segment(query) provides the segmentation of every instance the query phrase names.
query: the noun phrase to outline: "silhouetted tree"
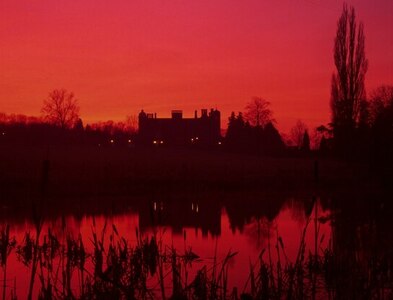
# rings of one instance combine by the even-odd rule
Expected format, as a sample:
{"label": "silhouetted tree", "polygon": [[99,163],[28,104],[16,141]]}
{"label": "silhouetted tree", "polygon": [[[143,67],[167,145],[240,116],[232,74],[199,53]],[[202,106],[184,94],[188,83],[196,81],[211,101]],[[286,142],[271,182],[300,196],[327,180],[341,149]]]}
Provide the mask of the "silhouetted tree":
{"label": "silhouetted tree", "polygon": [[361,102],[365,100],[365,77],[368,67],[368,62],[365,55],[365,38],[362,23],[357,24],[355,9],[344,4],[342,13],[337,24],[337,30],[334,45],[334,59],[336,70],[332,77],[331,90],[331,101],[332,121],[334,132],[334,138],[338,148],[344,148],[350,141],[357,124],[361,107]]}
{"label": "silhouetted tree", "polygon": [[326,126],[325,125],[321,125],[316,128],[316,130],[317,132],[322,135],[326,137],[325,138],[329,137],[329,138],[331,137],[333,133],[332,134],[332,129],[330,129]]}
{"label": "silhouetted tree", "polygon": [[300,120],[298,120],[295,125],[291,130],[290,133],[291,139],[296,147],[299,149],[302,147],[303,140],[304,134],[307,129],[307,127],[304,122],[303,122]]}
{"label": "silhouetted tree", "polygon": [[[378,165],[384,169],[386,174],[392,171],[385,168],[393,169],[393,159],[392,155],[393,151],[393,86],[382,86],[374,90],[370,95],[370,106],[369,104],[370,116],[372,154],[374,161],[378,162]],[[392,174],[388,175],[391,179]]]}
{"label": "silhouetted tree", "polygon": [[135,115],[129,115],[127,116],[126,117],[126,123],[125,121],[126,130],[131,134],[136,134],[136,133],[138,129],[138,117]]}
{"label": "silhouetted tree", "polygon": [[7,121],[7,115],[5,113],[1,112],[0,113],[0,125],[2,123],[6,123]]}
{"label": "silhouetted tree", "polygon": [[234,136],[236,131],[236,117],[235,112],[232,112],[229,118],[228,119],[228,123],[226,135],[226,141],[230,143]]}
{"label": "silhouetted tree", "polygon": [[379,87],[370,93],[370,102],[369,107],[370,121],[373,126],[380,119],[384,117],[384,115],[389,114],[393,106],[393,86],[384,85]]}
{"label": "silhouetted tree", "polygon": [[236,118],[235,112],[232,111],[230,117],[228,119],[228,129],[234,126]]}
{"label": "silhouetted tree", "polygon": [[248,139],[247,138],[247,132],[246,127],[248,127],[245,122],[243,118],[243,116],[241,112],[239,112],[237,116],[232,111],[231,115],[228,120],[228,127],[225,140],[227,146],[232,150],[240,150],[245,147]]}
{"label": "silhouetted tree", "polygon": [[228,150],[242,152],[242,153],[259,154],[276,155],[282,153],[285,147],[284,143],[279,133],[273,124],[272,111],[266,107],[269,103],[262,99],[258,98],[253,98],[254,102],[249,103],[247,113],[248,117],[245,121],[241,112],[236,116],[233,111],[228,120],[228,127],[225,142]]}
{"label": "silhouetted tree", "polygon": [[80,132],[82,132],[84,129],[83,122],[81,118],[80,118],[75,122],[74,129]]}
{"label": "silhouetted tree", "polygon": [[328,151],[328,145],[327,140],[324,135],[323,137],[322,135],[319,145],[319,151],[324,154]]}
{"label": "silhouetted tree", "polygon": [[73,93],[68,91],[64,89],[56,89],[49,93],[48,98],[44,100],[44,103],[41,111],[44,115],[46,120],[52,124],[64,129],[71,128],[75,125],[79,118],[79,107]]}
{"label": "silhouetted tree", "polygon": [[304,132],[304,133],[302,141],[301,150],[305,152],[309,152],[310,150],[310,139],[307,128]]}
{"label": "silhouetted tree", "polygon": [[263,130],[263,139],[262,150],[264,154],[273,155],[281,154],[284,150],[285,149],[285,145],[278,131],[272,122],[268,122],[265,126]]}
{"label": "silhouetted tree", "polygon": [[249,123],[252,126],[258,127],[262,127],[266,125],[268,123],[273,121],[272,116],[272,112],[269,108],[270,102],[262,98],[258,97],[254,97],[246,106],[245,118]]}

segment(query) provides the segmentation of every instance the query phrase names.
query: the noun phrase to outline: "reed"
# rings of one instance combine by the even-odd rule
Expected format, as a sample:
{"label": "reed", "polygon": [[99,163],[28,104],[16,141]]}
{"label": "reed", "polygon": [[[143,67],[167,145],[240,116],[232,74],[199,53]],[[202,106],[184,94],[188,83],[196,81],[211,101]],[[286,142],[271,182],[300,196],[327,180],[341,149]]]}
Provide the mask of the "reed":
{"label": "reed", "polygon": [[1,229],[0,234],[0,264],[3,269],[3,290],[2,299],[4,300],[6,299],[7,279],[7,261],[10,254],[13,248],[15,247],[16,243],[15,238],[11,237],[10,236],[10,228],[8,224],[3,228]]}
{"label": "reed", "polygon": [[[388,255],[380,257],[376,255],[366,262],[351,260],[345,260],[345,256],[335,250],[330,240],[327,247],[322,247],[325,236],[319,236],[319,224],[318,211],[308,212],[308,218],[301,235],[297,254],[293,262],[287,256],[284,242],[277,230],[269,228],[269,242],[255,261],[249,260],[249,274],[245,274],[245,284],[240,296],[237,288],[229,286],[230,271],[229,263],[238,253],[230,249],[224,257],[218,257],[217,244],[212,263],[201,259],[187,244],[187,238],[184,234],[184,249],[180,250],[163,244],[162,236],[156,233],[150,236],[145,236],[136,230],[136,243],[131,243],[118,233],[116,226],[105,223],[103,228],[99,229],[93,220],[90,241],[92,246],[91,251],[86,247],[81,235],[74,236],[68,233],[63,242],[49,228],[47,232],[41,232],[41,226],[36,227],[35,236],[27,232],[20,244],[10,235],[10,226],[5,226],[0,233],[1,266],[3,270],[3,299],[7,298],[7,258],[14,250],[19,261],[31,269],[28,297],[34,298],[33,293],[40,299],[196,299],[204,300],[247,299],[307,299],[352,297],[357,298],[363,295],[370,298],[388,299],[393,293],[393,262]],[[306,233],[314,227],[315,231],[313,245],[306,245]],[[9,288],[12,299],[16,298],[16,282],[13,283],[13,289]],[[343,278],[349,271],[353,275],[349,278]],[[200,264],[195,268],[196,263]]]}

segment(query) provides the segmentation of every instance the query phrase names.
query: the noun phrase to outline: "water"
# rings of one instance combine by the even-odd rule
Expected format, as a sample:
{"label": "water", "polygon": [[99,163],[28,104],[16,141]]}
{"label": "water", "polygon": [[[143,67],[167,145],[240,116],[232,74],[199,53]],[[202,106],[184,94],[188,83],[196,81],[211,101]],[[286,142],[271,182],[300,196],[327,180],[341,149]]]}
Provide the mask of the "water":
{"label": "water", "polygon": [[[222,263],[229,253],[234,255],[226,262],[228,294],[236,288],[238,293],[251,292],[250,266],[258,266],[260,254],[267,264],[272,263],[275,269],[278,261],[283,266],[290,264],[294,265],[299,258],[302,241],[305,241],[304,257],[304,265],[309,255],[317,255],[321,257],[321,266],[327,250],[335,252],[337,257],[354,257],[361,273],[363,268],[369,270],[368,260],[373,256],[388,259],[385,267],[389,269],[391,265],[392,242],[385,239],[392,235],[386,228],[386,223],[391,222],[389,218],[389,207],[383,202],[360,200],[348,205],[330,198],[307,196],[297,197],[270,195],[228,195],[161,197],[149,197],[138,199],[99,199],[63,201],[55,205],[45,207],[37,210],[43,221],[41,235],[41,244],[49,229],[62,245],[66,245],[68,236],[76,240],[81,237],[88,256],[85,265],[86,272],[84,276],[93,275],[94,259],[93,232],[97,232],[99,239],[103,233],[104,248],[108,250],[111,234],[115,245],[124,238],[131,247],[136,247],[138,241],[155,236],[161,246],[161,250],[170,253],[174,248],[179,256],[191,251],[199,257],[189,265],[184,265],[181,270],[183,286],[189,285],[204,265],[210,273],[215,263]],[[7,280],[6,294],[8,298],[15,292],[20,299],[25,299],[28,295],[32,264],[24,265],[15,246],[8,257],[6,274]],[[10,236],[15,238],[18,246],[22,245],[27,232],[36,237],[36,229],[31,214],[31,209],[21,208],[11,215],[12,207],[8,206],[2,208],[3,216],[2,227],[10,225]],[[81,283],[81,274],[75,266],[71,273],[71,288],[74,295],[80,295]],[[39,261],[35,281],[33,299],[37,296],[41,283],[40,278],[49,278],[49,274]],[[330,295],[329,286],[324,276],[323,283],[318,284],[317,295],[323,298],[344,293],[337,288]],[[171,268],[169,263],[164,266],[166,296],[170,295],[173,287]],[[157,298],[161,296],[158,278],[156,274],[147,281],[147,286]],[[59,272],[64,265],[60,258],[54,258],[52,273]],[[61,276],[51,274],[52,284],[58,285],[60,294],[62,283]],[[388,294],[392,289],[383,287]],[[108,265],[108,261],[104,261],[104,270]],[[391,276],[385,280],[390,282]],[[4,280],[4,273],[0,278]]]}
{"label": "water", "polygon": [[[166,250],[174,248],[180,256],[190,250],[200,258],[187,267],[187,279],[190,284],[197,271],[205,266],[209,270],[213,269],[214,262],[222,262],[229,253],[236,253],[228,262],[228,289],[237,288],[239,292],[250,290],[249,276],[250,272],[250,264],[256,264],[261,252],[267,260],[272,259],[275,263],[279,256],[282,261],[295,263],[303,231],[309,221],[305,237],[307,251],[314,252],[315,239],[318,239],[318,253],[327,247],[331,241],[330,210],[324,208],[319,200],[314,202],[310,199],[296,199],[289,197],[278,199],[274,197],[257,197],[250,199],[219,198],[212,198],[182,197],[175,199],[162,198],[131,200],[124,199],[98,200],[94,206],[90,206],[94,201],[85,207],[82,200],[74,202],[73,208],[65,209],[63,204],[58,204],[56,209],[42,209],[43,223],[40,239],[50,231],[65,246],[67,236],[77,239],[81,236],[87,253],[93,253],[92,231],[96,231],[99,237],[105,231],[104,243],[107,248],[109,241],[109,237],[115,228],[118,234],[117,239],[125,238],[132,247],[136,245],[139,238],[156,236]],[[16,246],[10,254],[7,264],[7,296],[16,291],[17,296],[22,299],[27,297],[31,275],[31,264],[27,267],[22,262]],[[10,225],[10,236],[15,238],[18,245],[22,244],[26,233],[30,232],[32,237],[36,236],[36,228],[32,219],[23,209],[18,213],[10,213],[11,207],[2,207],[8,218],[2,222],[3,229],[6,224]],[[80,286],[80,275],[75,269],[72,274],[72,289],[77,296]],[[160,295],[157,279],[153,278],[147,283],[156,295]],[[93,274],[93,257],[88,257],[85,268]],[[36,296],[40,282],[38,269],[34,290]],[[170,294],[171,282],[169,276],[165,282],[167,294]],[[61,267],[61,262],[58,258],[54,263],[54,270]],[[328,221],[314,223],[316,218]],[[315,234],[315,223],[318,231],[317,238]],[[61,287],[61,279],[56,283]],[[276,245],[281,249],[278,254]],[[278,239],[282,241],[281,247]]]}

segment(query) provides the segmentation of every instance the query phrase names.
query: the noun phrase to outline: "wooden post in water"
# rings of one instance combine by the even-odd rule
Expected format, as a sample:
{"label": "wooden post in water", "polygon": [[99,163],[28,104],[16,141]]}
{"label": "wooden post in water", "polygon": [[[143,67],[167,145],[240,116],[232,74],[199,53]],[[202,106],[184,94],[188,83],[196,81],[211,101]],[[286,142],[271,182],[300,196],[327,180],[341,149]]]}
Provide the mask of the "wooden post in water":
{"label": "wooden post in water", "polygon": [[315,248],[314,250],[315,254],[315,262],[317,261],[318,253],[318,232],[319,234],[318,225],[318,202],[316,196],[313,197],[314,209],[314,218],[315,224],[314,222],[315,228],[314,227],[315,240],[314,238],[315,246],[314,244]]}
{"label": "wooden post in water", "polygon": [[49,178],[50,161],[49,156],[50,156],[50,152],[49,145],[46,152],[46,155],[43,161],[42,167],[41,186],[41,202],[43,201],[46,196],[47,189]]}
{"label": "wooden post in water", "polygon": [[6,227],[2,233],[2,241],[3,243],[1,251],[2,251],[3,265],[4,270],[3,273],[3,298],[1,299],[5,300],[6,298],[7,278],[7,259],[10,251],[9,248],[11,248],[9,235],[10,229],[9,225],[7,223]]}
{"label": "wooden post in water", "polygon": [[49,178],[49,172],[50,162],[48,158],[46,159],[44,159],[43,162],[42,169],[41,194],[42,197],[45,197],[47,186]]}
{"label": "wooden post in water", "polygon": [[319,180],[319,164],[318,160],[315,160],[314,163],[314,180],[317,184]]}
{"label": "wooden post in water", "polygon": [[[318,243],[319,237],[318,218],[318,202],[316,196],[313,196],[314,210],[314,256],[315,254],[314,261],[314,267],[315,268],[317,267],[318,263]],[[312,299],[315,299],[316,291],[316,281],[317,277],[316,270],[314,268],[312,277]]]}

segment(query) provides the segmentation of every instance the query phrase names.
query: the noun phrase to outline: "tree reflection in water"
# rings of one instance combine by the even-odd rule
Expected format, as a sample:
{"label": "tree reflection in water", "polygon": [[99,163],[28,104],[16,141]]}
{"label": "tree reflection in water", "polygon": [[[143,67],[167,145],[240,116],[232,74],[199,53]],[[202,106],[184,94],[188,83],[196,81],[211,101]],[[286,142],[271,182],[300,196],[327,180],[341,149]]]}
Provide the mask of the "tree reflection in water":
{"label": "tree reflection in water", "polygon": [[393,237],[391,229],[393,207],[387,194],[376,198],[374,193],[354,196],[346,194],[301,199],[287,196],[276,197],[244,195],[242,201],[227,195],[216,195],[218,201],[196,196],[178,199],[162,198],[156,201],[106,201],[92,208],[91,203],[77,202],[77,208],[64,206],[42,208],[37,212],[44,221],[37,244],[37,228],[22,207],[14,218],[9,218],[5,207],[0,243],[3,295],[27,298],[30,284],[34,283],[32,297],[61,298],[121,297],[126,298],[168,298],[172,295],[178,298],[213,299],[228,299],[243,294],[243,298],[302,298],[306,297],[325,298],[389,298],[392,294]]}

